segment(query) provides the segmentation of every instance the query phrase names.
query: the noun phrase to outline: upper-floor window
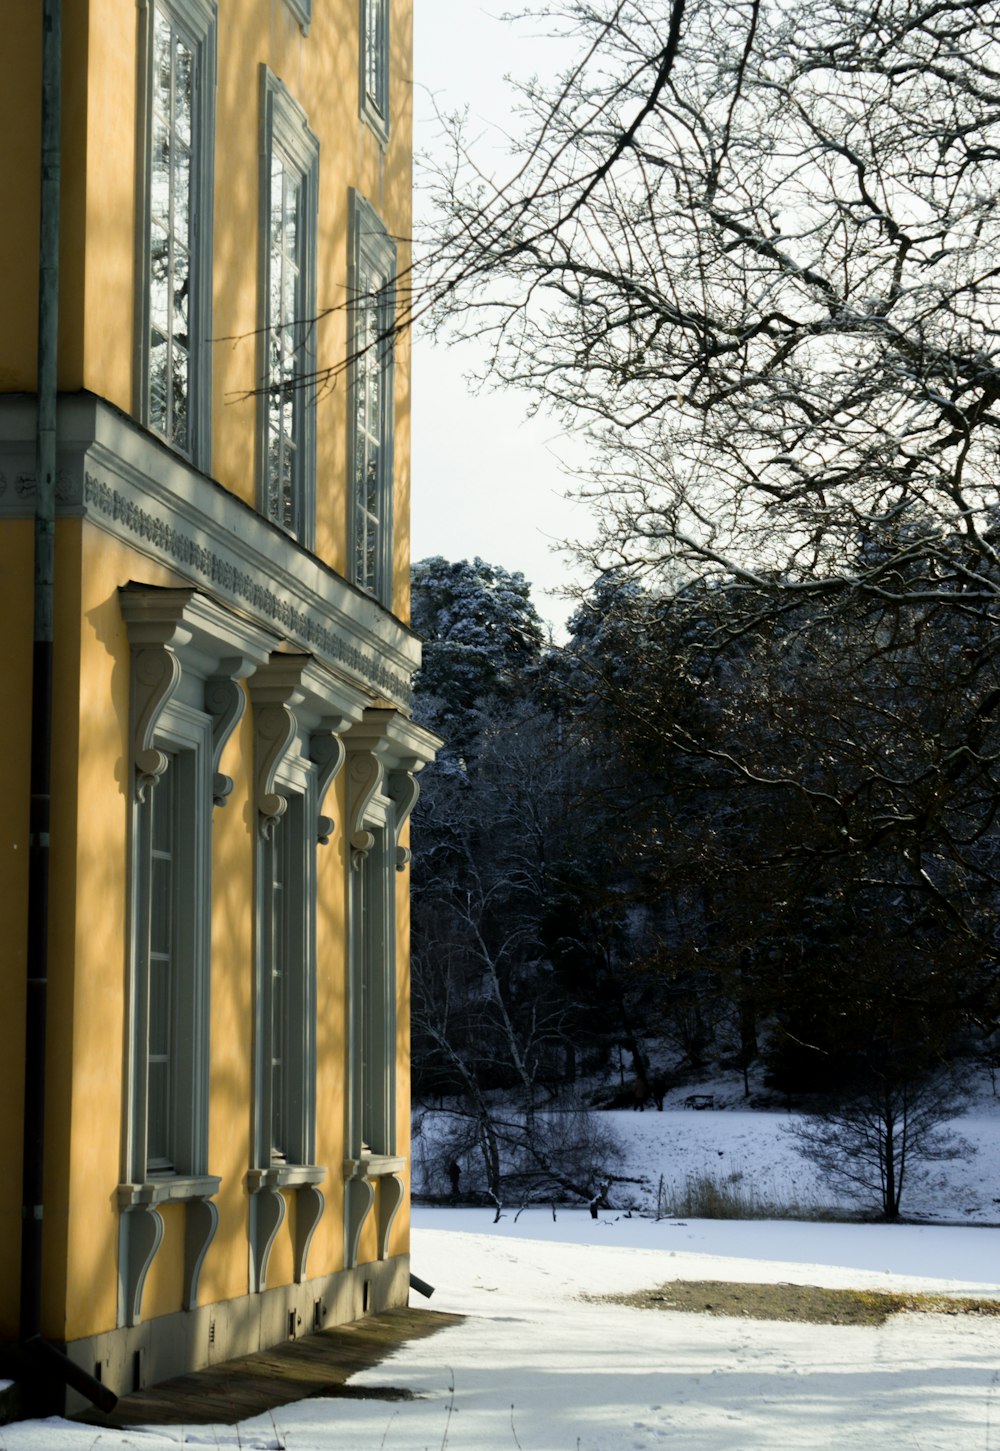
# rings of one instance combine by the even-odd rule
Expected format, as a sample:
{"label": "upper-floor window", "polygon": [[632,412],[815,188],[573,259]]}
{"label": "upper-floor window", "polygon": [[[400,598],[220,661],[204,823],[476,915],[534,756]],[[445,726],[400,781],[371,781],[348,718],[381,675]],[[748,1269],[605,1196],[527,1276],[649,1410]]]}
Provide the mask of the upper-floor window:
{"label": "upper-floor window", "polygon": [[214,142],[214,78],[215,6],[207,0],[146,0],[142,30],[141,209],[136,385],[138,414],[143,423],[205,470],[210,467],[211,347],[212,169]]}
{"label": "upper-floor window", "polygon": [[281,82],[262,66],[261,225],[261,323],[260,492],[262,513],[309,547],[313,541],[315,505],[315,370],[316,244],[319,143],[308,128],[303,113]]}
{"label": "upper-floor window", "polygon": [[360,0],[360,97],[362,114],[383,139],[387,139],[389,128],[389,0]]}
{"label": "upper-floor window", "polygon": [[351,358],[349,400],[351,421],[352,557],[351,563],[353,582],[387,606],[391,605],[393,461],[393,333],[395,313],[395,248],[373,208],[352,192],[352,258],[350,291],[352,306]]}

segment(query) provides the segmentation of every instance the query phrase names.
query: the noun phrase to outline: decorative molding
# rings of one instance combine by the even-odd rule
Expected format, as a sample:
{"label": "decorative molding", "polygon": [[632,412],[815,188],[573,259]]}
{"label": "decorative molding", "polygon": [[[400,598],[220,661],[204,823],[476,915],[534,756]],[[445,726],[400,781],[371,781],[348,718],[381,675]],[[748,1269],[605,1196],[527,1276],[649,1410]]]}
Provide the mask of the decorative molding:
{"label": "decorative molding", "polygon": [[263,561],[249,561],[245,569],[233,563],[162,514],[155,514],[94,474],[86,472],[83,498],[88,517],[92,512],[116,534],[138,544],[148,546],[167,563],[193,575],[217,593],[230,596],[235,605],[246,608],[297,643],[346,668],[348,672],[402,704],[409,704],[411,681],[347,641],[343,635],[329,628],[321,617],[261,582]]}
{"label": "decorative molding", "polygon": [[346,744],[350,761],[348,781],[348,808],[352,864],[356,869],[371,849],[375,839],[365,826],[365,816],[375,796],[382,790],[387,777],[386,791],[394,806],[395,867],[400,871],[410,859],[409,850],[399,846],[399,836],[420,794],[415,775],[434,757],[441,742],[437,736],[391,707],[369,707],[364,712],[362,720],[347,731]]}
{"label": "decorative molding", "polygon": [[307,1280],[307,1264],[310,1245],[325,1208],[325,1197],[315,1185],[305,1185],[296,1190],[296,1215],[294,1261],[294,1277],[296,1283],[301,1284]]}
{"label": "decorative molding", "polygon": [[386,1260],[388,1256],[388,1246],[391,1229],[403,1202],[405,1191],[404,1183],[398,1174],[389,1174],[380,1177],[378,1195],[378,1232],[377,1251],[379,1260]]}
{"label": "decorative molding", "polygon": [[[395,866],[397,871],[403,871],[411,859],[411,850],[400,845],[400,837],[404,826],[411,814],[419,798],[420,786],[412,770],[398,769],[390,772],[388,776],[387,792],[395,807],[394,823]],[[415,764],[415,769],[420,769],[423,763]]]}
{"label": "decorative molding", "polygon": [[149,1270],[164,1237],[164,1226],[162,1216],[152,1204],[136,1204],[121,1213],[119,1229],[119,1296],[118,1318],[120,1326],[138,1326],[141,1322],[141,1306],[144,1287]]}
{"label": "decorative molding", "polygon": [[180,682],[182,671],[180,662],[165,641],[162,645],[136,649],[133,657],[132,680],[133,717],[131,755],[134,771],[134,788],[137,801],[145,803],[149,790],[164,773],[169,763],[168,756],[152,744],[162,712],[174,694]]}
{"label": "decorative molding", "polygon": [[[117,409],[91,393],[61,394],[58,415],[58,517],[80,517],[215,596],[219,601],[328,664],[345,682],[366,695],[407,707],[412,676],[420,661],[419,640],[406,625],[244,502],[187,461]],[[33,507],[35,402],[29,394],[0,395],[0,477],[0,518],[29,518]]]}
{"label": "decorative molding", "polygon": [[270,1256],[277,1233],[286,1216],[287,1208],[284,1197],[279,1190],[265,1185],[252,1192],[250,1204],[250,1230],[251,1292],[260,1292],[266,1288],[267,1270]]}
{"label": "decorative molding", "polygon": [[185,1310],[196,1309],[198,1302],[198,1290],[201,1270],[208,1250],[216,1233],[219,1221],[218,1207],[210,1199],[193,1199],[186,1204],[185,1215],[184,1295],[182,1305]]}
{"label": "decorative molding", "polygon": [[205,687],[205,708],[212,718],[213,757],[212,768],[212,787],[214,804],[220,807],[224,806],[233,788],[233,779],[220,771],[220,764],[224,747],[245,713],[248,697],[238,680],[226,675],[219,675],[207,681]]}
{"label": "decorative molding", "polygon": [[345,1268],[350,1269],[357,1265],[360,1237],[364,1223],[373,1206],[375,1199],[374,1187],[365,1176],[348,1178],[345,1184]]}
{"label": "decorative molding", "polygon": [[317,767],[317,790],[316,794],[317,816],[317,839],[319,844],[327,845],[335,827],[335,823],[332,818],[322,814],[325,799],[335,778],[343,766],[346,756],[346,748],[339,732],[348,722],[338,722],[338,729],[320,730],[311,733],[310,758]]}
{"label": "decorative molding", "polygon": [[371,802],[379,792],[384,776],[384,766],[377,753],[377,744],[366,749],[350,751],[350,764],[348,768],[348,826],[352,868],[357,869],[370,852],[375,840],[374,834],[365,827],[365,819]]}
{"label": "decorative molding", "polygon": [[260,834],[263,839],[270,840],[275,824],[288,807],[286,798],[274,790],[274,782],[279,769],[296,735],[296,719],[288,705],[275,703],[254,707],[255,756],[255,796]]}

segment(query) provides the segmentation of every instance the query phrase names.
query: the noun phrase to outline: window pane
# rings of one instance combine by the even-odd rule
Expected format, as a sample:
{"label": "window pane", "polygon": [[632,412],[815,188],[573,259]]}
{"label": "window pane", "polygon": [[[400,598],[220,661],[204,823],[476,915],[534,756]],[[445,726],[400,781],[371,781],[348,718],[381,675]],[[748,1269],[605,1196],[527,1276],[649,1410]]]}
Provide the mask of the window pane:
{"label": "window pane", "polygon": [[152,789],[148,808],[151,813],[150,910],[150,936],[148,966],[147,1122],[147,1165],[159,1169],[170,1166],[172,1129],[171,1099],[174,1073],[173,1022],[176,971],[174,926],[177,909],[177,889],[175,871],[176,841],[176,764],[172,758],[166,771]]}
{"label": "window pane", "polygon": [[268,307],[267,377],[266,381],[268,444],[266,453],[265,506],[268,517],[294,535],[302,529],[303,462],[300,448],[305,402],[302,380],[304,360],[301,338],[305,321],[303,270],[305,263],[305,239],[302,227],[303,182],[280,153],[273,152],[270,168]]}
{"label": "window pane", "polygon": [[191,387],[192,363],[189,340],[192,275],[190,246],[192,226],[195,54],[163,8],[156,7],[153,17],[153,86],[150,111],[149,309],[150,313],[148,423],[186,452],[189,446],[188,409]]}

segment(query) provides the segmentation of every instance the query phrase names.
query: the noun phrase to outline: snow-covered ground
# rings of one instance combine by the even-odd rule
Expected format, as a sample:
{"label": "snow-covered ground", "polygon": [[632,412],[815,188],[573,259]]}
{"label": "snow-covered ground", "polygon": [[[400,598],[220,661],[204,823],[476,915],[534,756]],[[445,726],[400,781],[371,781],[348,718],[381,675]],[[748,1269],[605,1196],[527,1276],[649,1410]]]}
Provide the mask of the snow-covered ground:
{"label": "snow-covered ground", "polygon": [[[862,1206],[822,1182],[813,1166],[796,1151],[792,1131],[800,1115],[778,1111],[669,1109],[663,1112],[612,1111],[600,1114],[601,1122],[615,1130],[625,1149],[619,1172],[628,1179],[642,1179],[644,1183],[614,1186],[610,1202],[623,1207],[633,1202],[653,1212],[661,1175],[668,1196],[682,1189],[689,1175],[709,1175],[753,1204],[850,1213],[877,1208],[873,1202]],[[985,1093],[976,1100],[974,1111],[943,1126],[967,1145],[960,1158],[909,1168],[902,1206],[905,1217],[1000,1223],[1000,1101]],[[427,1112],[420,1117],[420,1132],[413,1141],[417,1184],[429,1181],[436,1167],[439,1192],[448,1184],[443,1164],[433,1162],[441,1133],[447,1129],[450,1116]]]}
{"label": "snow-covered ground", "polygon": [[[592,1221],[587,1211],[511,1207],[495,1225],[491,1210],[415,1208],[412,1268],[437,1287],[431,1307],[465,1314],[464,1323],[404,1348],[354,1383],[409,1388],[413,1401],[312,1399],[232,1427],[182,1427],[110,1432],[54,1420],[0,1427],[0,1451],[160,1451],[180,1445],[296,1451],[645,1451],[668,1446],[692,1451],[1000,1451],[1000,1319],[959,1315],[896,1315],[877,1329],[768,1322],[625,1307],[594,1298],[656,1286],[674,1278],[933,1291],[1000,1299],[1000,1228],[954,1225],[644,1219],[616,1207]],[[704,1171],[714,1161],[726,1172],[768,1176],[804,1197],[803,1166],[779,1132],[785,1115],[689,1112],[622,1114],[630,1161],[649,1177]],[[980,1149],[968,1162],[941,1165],[953,1188],[931,1188],[909,1207],[948,1216],[986,1218],[1000,1189],[1000,1118],[985,1113],[958,1126]]]}

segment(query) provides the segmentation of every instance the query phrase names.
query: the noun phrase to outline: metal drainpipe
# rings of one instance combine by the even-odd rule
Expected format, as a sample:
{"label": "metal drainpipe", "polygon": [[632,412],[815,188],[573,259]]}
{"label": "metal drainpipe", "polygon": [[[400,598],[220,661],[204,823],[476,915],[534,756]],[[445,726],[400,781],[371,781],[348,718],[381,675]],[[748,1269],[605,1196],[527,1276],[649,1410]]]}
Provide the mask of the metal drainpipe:
{"label": "metal drainpipe", "polygon": [[61,151],[61,0],[43,0],[36,466],[36,495],[34,545],[34,620],[27,957],[19,1339],[30,1364],[41,1373],[43,1389],[49,1377],[73,1386],[103,1410],[112,1410],[117,1399],[109,1389],[74,1364],[63,1352],[41,1340],[41,1302],[50,839],[55,510]]}
{"label": "metal drainpipe", "polygon": [[59,250],[61,82],[61,0],[43,0],[41,148],[35,524],[34,537],[34,608],[30,835],[29,860],[20,1329],[22,1343],[40,1332],[46,1015],[48,934],[54,560]]}

